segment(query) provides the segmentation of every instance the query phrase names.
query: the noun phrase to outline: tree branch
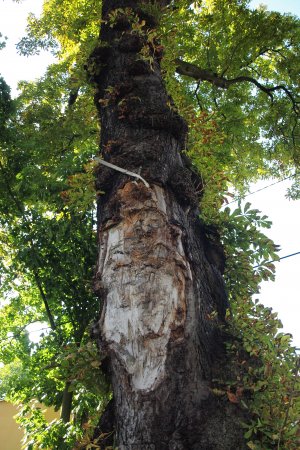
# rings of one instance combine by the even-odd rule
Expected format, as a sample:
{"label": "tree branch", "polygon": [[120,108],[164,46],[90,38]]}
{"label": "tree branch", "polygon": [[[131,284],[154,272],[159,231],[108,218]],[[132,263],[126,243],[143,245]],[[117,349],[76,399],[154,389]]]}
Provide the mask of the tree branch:
{"label": "tree branch", "polygon": [[228,89],[232,85],[238,83],[245,82],[249,82],[255,85],[258,89],[267,94],[270,98],[273,103],[273,92],[282,90],[290,100],[291,100],[294,112],[299,115],[300,109],[299,105],[300,101],[296,100],[291,92],[287,87],[283,85],[279,85],[271,87],[268,87],[262,84],[254,78],[249,76],[240,76],[232,79],[228,79],[215,73],[208,70],[202,69],[191,63],[186,62],[178,58],[175,60],[176,66],[176,72],[181,75],[188,76],[197,80],[198,81],[207,81],[217,87],[224,89]]}
{"label": "tree branch", "polygon": [[[0,168],[4,178],[6,185],[7,191],[10,197],[16,205],[18,211],[23,219],[26,226],[28,232],[30,245],[30,249],[32,256],[34,262],[38,263],[40,258],[38,253],[36,250],[34,242],[31,236],[31,232],[30,223],[26,216],[25,211],[23,205],[15,195],[10,185],[9,176],[6,171],[2,163],[0,161]],[[39,291],[45,307],[49,322],[53,331],[57,330],[56,329],[56,324],[48,302],[48,300],[43,288],[40,278],[38,268],[35,263],[32,269],[33,276]]]}

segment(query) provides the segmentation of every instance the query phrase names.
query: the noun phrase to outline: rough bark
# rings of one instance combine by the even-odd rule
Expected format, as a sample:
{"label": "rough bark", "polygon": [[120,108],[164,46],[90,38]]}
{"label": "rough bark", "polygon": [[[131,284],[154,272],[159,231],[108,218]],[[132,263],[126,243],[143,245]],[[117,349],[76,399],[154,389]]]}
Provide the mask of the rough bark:
{"label": "rough bark", "polygon": [[[109,13],[116,8],[131,8],[140,20],[145,20],[145,28],[154,26],[155,20],[138,7],[134,0],[103,1],[103,23],[99,45],[91,55],[89,66],[91,77],[96,86],[96,103],[101,117],[101,148],[104,159],[127,170],[139,172],[150,185],[149,189],[142,183],[103,166],[99,167],[96,186],[105,192],[98,204],[99,252],[95,288],[102,300],[101,318],[94,332],[102,352],[106,354],[113,387],[114,403],[110,403],[102,428],[105,432],[116,429],[115,442],[119,450],[207,449],[245,449],[245,444],[238,420],[243,414],[238,405],[230,403],[227,398],[214,395],[212,380],[224,378],[228,369],[223,342],[223,327],[227,300],[221,273],[224,261],[222,251],[217,244],[209,242],[198,216],[198,200],[194,184],[200,183],[186,166],[180,153],[184,148],[187,126],[175,109],[171,99],[166,92],[160,70],[161,46],[148,44],[146,35],[132,32],[129,15],[120,13],[114,23],[109,22]],[[153,58],[152,65],[142,59],[139,51],[147,45]]]}
{"label": "rough bark", "polygon": [[64,423],[68,423],[70,420],[72,410],[72,406],[73,392],[69,391],[71,384],[70,382],[66,382],[65,387],[63,393],[63,397],[61,411],[61,419],[62,419]]}

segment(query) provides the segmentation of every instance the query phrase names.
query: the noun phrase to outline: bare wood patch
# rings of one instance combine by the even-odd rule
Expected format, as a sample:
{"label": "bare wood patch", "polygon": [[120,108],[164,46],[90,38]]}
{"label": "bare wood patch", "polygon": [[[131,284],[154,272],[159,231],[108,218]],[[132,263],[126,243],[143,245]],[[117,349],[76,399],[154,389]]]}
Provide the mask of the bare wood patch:
{"label": "bare wood patch", "polygon": [[183,339],[186,319],[186,281],[191,279],[191,272],[185,256],[181,239],[181,229],[169,223],[166,213],[167,205],[163,190],[157,186],[151,190],[140,184],[129,182],[117,193],[120,204],[120,222],[114,226],[104,226],[100,237],[101,247],[99,266],[103,284],[107,289],[106,307],[101,319],[103,337],[111,351],[113,351],[131,376],[132,386],[138,390],[153,390],[165,377],[165,365],[169,340]]}

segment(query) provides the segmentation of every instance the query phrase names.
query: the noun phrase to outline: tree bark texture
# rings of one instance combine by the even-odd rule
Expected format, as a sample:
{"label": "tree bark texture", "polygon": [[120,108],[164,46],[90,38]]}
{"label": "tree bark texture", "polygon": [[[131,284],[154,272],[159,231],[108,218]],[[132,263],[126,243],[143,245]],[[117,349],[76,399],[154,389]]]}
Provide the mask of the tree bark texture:
{"label": "tree bark texture", "polygon": [[[181,155],[186,140],[187,126],[176,110],[166,91],[160,71],[161,47],[159,43],[147,42],[147,30],[156,25],[155,21],[144,9],[142,4],[128,0],[103,1],[103,22],[99,44],[91,56],[88,69],[96,88],[95,100],[101,117],[101,148],[104,159],[118,166],[140,174],[151,186],[100,165],[97,176],[97,188],[105,192],[98,204],[99,250],[95,288],[101,298],[102,309],[99,321],[94,331],[102,353],[106,354],[113,387],[114,401],[109,415],[111,427],[106,423],[102,431],[115,430],[116,447],[121,450],[203,449],[207,450],[244,449],[245,445],[238,419],[242,414],[238,406],[229,402],[227,398],[214,396],[212,388],[212,380],[222,378],[228,369],[223,344],[222,326],[227,306],[227,300],[222,278],[223,254],[220,248],[208,240],[199,217],[195,175],[187,168]],[[133,30],[132,23],[137,20],[145,24],[139,32]],[[144,60],[145,48],[152,60]]]}
{"label": "tree bark texture", "polygon": [[66,382],[65,387],[63,393],[63,397],[61,411],[61,419],[62,419],[64,423],[68,423],[70,420],[72,409],[73,392],[69,390],[71,385],[71,383],[70,382]]}

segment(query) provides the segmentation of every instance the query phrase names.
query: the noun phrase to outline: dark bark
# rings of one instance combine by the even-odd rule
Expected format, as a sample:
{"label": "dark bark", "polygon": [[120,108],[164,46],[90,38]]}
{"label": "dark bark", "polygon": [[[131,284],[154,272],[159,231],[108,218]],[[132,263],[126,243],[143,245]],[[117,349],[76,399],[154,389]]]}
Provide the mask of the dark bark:
{"label": "dark bark", "polygon": [[72,404],[73,392],[70,391],[70,382],[66,382],[65,387],[63,393],[62,405],[61,410],[61,419],[62,419],[64,423],[66,423],[70,422],[71,413],[72,409]]}
{"label": "dark bark", "polygon": [[[104,159],[127,170],[139,172],[151,187],[100,165],[97,177],[97,188],[105,191],[98,204],[99,244],[99,256],[95,287],[103,302],[100,320],[95,332],[101,351],[107,355],[114,394],[114,411],[106,414],[116,432],[115,441],[119,450],[152,450],[174,449],[233,450],[246,448],[239,420],[244,414],[238,405],[230,403],[227,396],[214,396],[213,379],[226,379],[231,370],[224,349],[224,322],[227,300],[221,273],[224,262],[221,246],[215,242],[211,243],[198,217],[199,198],[196,193],[194,176],[180,156],[186,140],[187,126],[176,110],[165,89],[160,70],[161,48],[158,42],[154,49],[147,41],[147,26],[152,26],[154,21],[137,6],[135,1],[103,1],[103,26],[101,32],[101,42],[90,57],[89,71],[96,88],[95,100],[101,117],[101,148]],[[109,23],[109,12],[116,8],[131,7],[139,18],[145,20],[144,35],[132,32],[129,17],[121,13],[113,24]],[[141,59],[140,50],[147,45],[153,59],[152,64]],[[108,432],[109,425],[106,419],[101,431]]]}

